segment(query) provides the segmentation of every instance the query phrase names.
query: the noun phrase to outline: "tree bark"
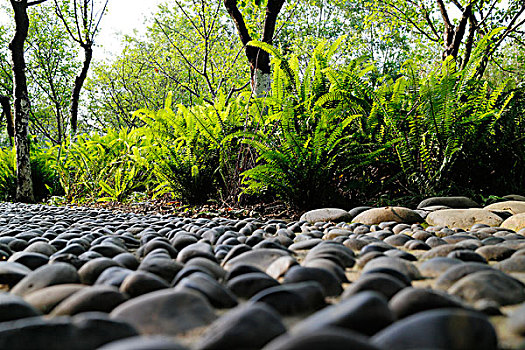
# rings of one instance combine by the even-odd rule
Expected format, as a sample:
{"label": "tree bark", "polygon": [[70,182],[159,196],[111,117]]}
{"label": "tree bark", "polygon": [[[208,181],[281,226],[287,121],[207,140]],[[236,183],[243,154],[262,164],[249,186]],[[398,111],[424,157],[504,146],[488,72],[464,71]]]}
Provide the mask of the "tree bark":
{"label": "tree bark", "polygon": [[457,26],[454,25],[450,20],[446,7],[442,0],[436,0],[443,20],[444,26],[444,43],[443,60],[450,56],[454,57],[456,59],[459,52],[459,49],[464,37],[467,25],[472,14],[472,4],[467,5],[462,11],[462,16]]}
{"label": "tree bark", "polygon": [[[242,15],[237,6],[237,0],[224,0],[223,2],[226,9],[236,26],[240,40],[245,47],[245,53],[250,65],[251,85],[252,91],[256,97],[262,97],[270,91],[271,83],[270,57],[268,53],[263,50],[247,45],[252,39],[249,33]],[[268,0],[266,11],[265,20],[262,32],[262,37],[261,41],[272,45],[275,30],[276,20],[281,9],[284,4],[285,0]]]}
{"label": "tree bark", "polygon": [[5,115],[7,131],[9,138],[9,140],[12,147],[13,144],[14,134],[14,130],[13,117],[11,109],[10,100],[8,96],[2,96],[4,95],[0,96],[0,104],[2,107],[4,117]]}
{"label": "tree bark", "polygon": [[30,104],[27,87],[27,81],[25,71],[24,44],[27,37],[29,25],[29,19],[27,14],[28,0],[11,0],[16,25],[15,30],[15,34],[9,46],[12,54],[15,104],[14,102],[14,129],[16,153],[16,172],[17,178],[16,201],[32,203],[35,201],[31,174],[30,155],[30,147],[28,135],[28,125],[30,110]]}
{"label": "tree bark", "polygon": [[78,122],[78,109],[81,90],[85,81],[92,59],[93,51],[92,47],[92,43],[88,41],[82,47],[84,51],[84,60],[82,69],[80,73],[76,78],[72,94],[70,111],[71,115],[71,127],[72,135],[76,134],[77,130]]}

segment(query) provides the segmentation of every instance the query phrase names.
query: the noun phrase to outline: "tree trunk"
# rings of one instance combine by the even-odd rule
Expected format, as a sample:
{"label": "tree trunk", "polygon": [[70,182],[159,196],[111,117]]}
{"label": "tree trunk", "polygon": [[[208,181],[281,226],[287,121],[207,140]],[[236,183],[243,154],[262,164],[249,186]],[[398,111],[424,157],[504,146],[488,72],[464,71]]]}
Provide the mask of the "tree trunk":
{"label": "tree trunk", "polygon": [[16,24],[14,37],[9,46],[12,54],[14,87],[14,96],[15,100],[14,107],[14,127],[16,154],[16,172],[17,178],[16,201],[21,202],[27,202],[31,203],[35,201],[33,191],[30,160],[30,146],[28,136],[28,125],[30,109],[30,103],[28,95],[26,74],[25,73],[24,44],[27,37],[29,25],[29,19],[27,13],[27,0],[11,0]]}
{"label": "tree trunk", "polygon": [[2,107],[4,117],[5,115],[7,131],[9,138],[9,139],[11,146],[13,145],[14,133],[13,117],[11,109],[10,100],[8,96],[0,96],[0,104]]}
{"label": "tree trunk", "polygon": [[[250,64],[251,82],[252,93],[259,98],[265,95],[270,91],[271,85],[271,78],[270,57],[268,53],[258,48],[252,47],[247,45],[252,39],[250,36],[242,15],[237,6],[237,0],[223,0],[226,9],[236,26],[240,40],[245,47],[246,56]],[[286,0],[268,0],[264,25],[262,32],[262,41],[272,45],[276,21],[278,15],[285,1]]]}
{"label": "tree trunk", "polygon": [[93,52],[92,48],[92,44],[93,43],[89,42],[81,46],[84,50],[84,60],[82,69],[79,75],[76,77],[71,100],[71,106],[70,110],[71,116],[71,130],[72,135],[76,134],[77,130],[78,122],[78,109],[81,90],[85,81],[90,65],[92,58]]}

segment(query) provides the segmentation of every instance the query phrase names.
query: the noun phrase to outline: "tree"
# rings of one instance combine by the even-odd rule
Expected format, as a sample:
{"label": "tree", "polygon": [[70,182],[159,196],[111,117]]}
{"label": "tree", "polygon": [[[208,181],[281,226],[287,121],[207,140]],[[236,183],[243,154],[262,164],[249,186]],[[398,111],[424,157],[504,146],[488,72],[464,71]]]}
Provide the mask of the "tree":
{"label": "tree", "polygon": [[82,68],[75,81],[71,96],[70,118],[72,134],[76,134],[77,129],[80,94],[84,83],[86,79],[93,56],[93,46],[95,37],[98,32],[99,26],[106,9],[109,0],[105,0],[104,4],[98,11],[94,0],[62,0],[62,7],[57,0],[55,0],[55,8],[57,16],[61,19],[67,32],[71,38],[80,45],[84,52],[84,59]]}
{"label": "tree", "polygon": [[210,0],[176,0],[160,6],[152,18],[148,19],[149,23],[143,35],[128,36],[123,39],[124,49],[113,61],[96,64],[86,84],[89,102],[88,107],[91,117],[95,119],[102,129],[108,124],[114,127],[124,127],[128,129],[142,125],[142,121],[131,113],[141,108],[156,110],[163,108],[168,92],[172,92],[173,101],[185,105],[193,105],[205,103],[213,106],[217,97],[226,96],[226,101],[247,88],[250,80],[249,71],[243,55],[243,48],[234,34],[235,29],[229,20],[229,16],[221,3]]}
{"label": "tree", "polygon": [[442,46],[442,59],[452,55],[464,68],[469,61],[472,51],[481,38],[487,35],[497,28],[504,27],[502,31],[492,37],[490,43],[485,50],[484,62],[478,67],[478,75],[482,75],[493,56],[505,41],[509,39],[513,40],[519,45],[524,45],[519,36],[523,34],[523,26],[525,22],[525,2],[521,0],[510,0],[504,5],[501,0],[424,0],[420,1],[410,0],[364,0],[370,10],[370,16],[375,21],[387,26],[402,28],[411,32],[415,37],[427,42]]}
{"label": "tree", "polygon": [[26,67],[24,55],[24,45],[28,34],[29,24],[29,18],[27,12],[28,7],[39,4],[47,0],[37,0],[30,2],[26,0],[9,0],[14,11],[15,27],[15,34],[9,46],[10,47],[13,66],[14,90],[14,121],[16,156],[16,167],[17,179],[16,200],[20,202],[35,202],[31,175],[30,154],[30,148],[28,134],[28,124],[31,106],[28,94],[26,73],[25,72]]}
{"label": "tree", "polygon": [[[249,42],[255,39],[246,24],[245,18],[239,9],[237,0],[223,0],[224,5],[230,16],[234,22],[240,39],[245,48],[245,53],[250,65],[251,84],[253,95],[260,96],[270,91],[271,83],[270,58],[268,53],[258,48],[248,45]],[[286,0],[267,0],[264,22],[260,39],[261,41],[270,45],[273,43],[273,38],[275,33],[277,17]],[[258,7],[262,4],[262,0],[253,0],[247,6]]]}
{"label": "tree", "polygon": [[61,20],[55,16],[49,16],[49,12],[53,10],[53,3],[46,3],[31,11],[26,55],[28,63],[27,69],[29,94],[31,98],[32,105],[29,131],[40,138],[48,140],[54,144],[60,144],[66,139],[69,122],[70,93],[76,73],[80,66],[77,49],[67,33],[63,30]]}

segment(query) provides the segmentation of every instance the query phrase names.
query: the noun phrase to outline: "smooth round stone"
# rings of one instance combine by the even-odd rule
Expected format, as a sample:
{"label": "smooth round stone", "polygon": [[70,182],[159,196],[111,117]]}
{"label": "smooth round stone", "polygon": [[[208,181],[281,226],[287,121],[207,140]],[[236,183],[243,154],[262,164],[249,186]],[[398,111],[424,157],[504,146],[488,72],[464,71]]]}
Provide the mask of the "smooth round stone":
{"label": "smooth round stone", "polygon": [[409,261],[417,261],[417,259],[414,255],[402,250],[397,249],[393,249],[384,252],[385,256],[403,259]]}
{"label": "smooth round stone", "polygon": [[57,264],[45,265],[31,272],[19,282],[15,286],[11,291],[12,294],[22,296],[26,295],[39,289],[59,284],[72,283],[80,283],[80,278],[76,270],[72,265],[64,263],[55,263]]}
{"label": "smooth round stone", "polygon": [[197,257],[198,258],[194,258],[187,262],[184,266],[187,267],[196,266],[204,268],[211,273],[211,274],[216,280],[220,280],[224,278],[225,278],[227,272],[219,265],[217,263],[205,258]]}
{"label": "smooth round stone", "polygon": [[[235,246],[230,250],[229,250],[222,260],[222,264],[224,264],[228,261],[235,257],[240,255],[241,254],[249,251],[252,250],[252,247],[248,245],[244,244],[239,244]],[[254,246],[256,247],[261,243],[266,242],[264,241],[263,241],[258,244]]]}
{"label": "smooth round stone", "polygon": [[118,263],[111,259],[104,257],[100,257],[102,258],[97,258],[89,261],[82,266],[78,271],[80,279],[83,284],[93,285],[96,281],[101,273],[106,269],[110,267],[116,266],[120,266]]}
{"label": "smooth round stone", "polygon": [[480,271],[476,272],[462,278],[452,285],[447,291],[449,294],[456,295],[471,303],[484,299],[488,299],[499,303],[501,306],[517,304],[525,301],[525,285],[518,280],[511,277],[500,271],[491,269],[492,270]]}
{"label": "smooth round stone", "polygon": [[53,245],[43,242],[34,242],[26,247],[24,250],[26,252],[31,252],[43,254],[49,257],[50,256],[57,252],[57,250]]}
{"label": "smooth round stone", "polygon": [[344,265],[341,267],[350,267],[354,266],[355,262],[355,255],[353,251],[342,244],[338,243],[328,242],[324,242],[311,249],[306,256],[305,261],[318,258],[325,258],[331,255],[335,257],[339,261]]}
{"label": "smooth round stone", "polygon": [[232,279],[242,275],[244,274],[253,273],[260,273],[265,274],[265,272],[252,265],[236,265],[232,270],[228,271],[224,279],[226,281],[232,280]]}
{"label": "smooth round stone", "polygon": [[45,314],[49,313],[51,310],[64,300],[84,288],[87,288],[87,286],[80,284],[59,284],[61,285],[50,286],[33,292],[24,296],[24,300]]}
{"label": "smooth round stone", "polygon": [[134,255],[130,253],[122,253],[113,257],[112,260],[113,260],[120,265],[131,270],[135,270],[139,267],[140,263]]}
{"label": "smooth round stone", "polygon": [[83,289],[73,294],[55,307],[50,314],[53,316],[64,315],[74,315],[85,312],[96,311],[109,313],[112,310],[117,306],[127,300],[127,297],[120,293],[117,288],[110,286],[92,286]]}
{"label": "smooth round stone", "polygon": [[227,284],[228,289],[232,291],[237,297],[242,298],[248,299],[256,294],[261,291],[268,288],[278,286],[279,282],[273,278],[264,273],[260,272],[253,272],[239,275],[229,280]]}
{"label": "smooth round stone", "polygon": [[29,274],[31,273],[31,269],[26,266],[16,262],[12,262],[0,261],[0,284],[7,285],[11,288]]}
{"label": "smooth round stone", "polygon": [[274,261],[283,256],[289,256],[289,253],[283,250],[279,249],[258,249],[246,252],[234,258],[229,261],[223,266],[226,271],[233,269],[237,265],[250,265],[255,267],[263,271],[265,271]]}
{"label": "smooth round stone", "polygon": [[370,225],[379,224],[386,221],[395,221],[399,223],[410,223],[408,224],[424,222],[425,220],[416,212],[410,209],[403,207],[383,207],[381,208],[375,208],[367,210],[354,217],[352,221],[364,224]]}
{"label": "smooth round stone", "polygon": [[108,243],[101,243],[103,244],[96,245],[91,247],[90,250],[98,253],[105,257],[110,258],[112,258],[122,253],[125,253],[126,251],[125,249],[116,245]]}
{"label": "smooth round stone", "polygon": [[66,263],[73,266],[77,270],[81,268],[86,262],[85,260],[80,259],[77,255],[71,254],[61,254],[63,253],[58,254],[56,253],[50,257],[49,264],[64,263]]}
{"label": "smooth round stone", "polygon": [[340,281],[335,274],[328,270],[317,268],[311,268],[299,266],[294,266],[288,270],[284,277],[283,283],[295,283],[309,281],[316,281],[323,287],[324,295],[327,296],[337,296],[343,292],[343,289]]}
{"label": "smooth round stone", "polygon": [[384,239],[384,242],[392,246],[404,246],[407,242],[412,240],[412,237],[402,234],[395,234]]}
{"label": "smooth round stone", "polygon": [[281,320],[280,316],[270,307],[263,303],[255,303],[241,306],[230,311],[212,323],[198,342],[195,348],[200,350],[209,349],[260,349],[271,340],[285,333],[286,329]]}
{"label": "smooth round stone", "polygon": [[127,275],[120,286],[120,291],[127,294],[132,298],[148,293],[159,290],[169,288],[169,284],[163,279],[155,274],[144,271],[136,271],[128,275]]}
{"label": "smooth round stone", "polygon": [[523,213],[525,212],[525,202],[521,201],[514,201],[510,200],[510,201],[499,202],[491,204],[483,208],[485,209],[493,211],[506,211],[512,214],[512,215],[516,214]]}
{"label": "smooth round stone", "polygon": [[361,269],[363,269],[366,265],[367,264],[374,259],[381,257],[385,257],[385,253],[376,251],[371,251],[359,257],[359,258],[356,263],[357,267]]}
{"label": "smooth round stone", "polygon": [[183,235],[179,235],[170,240],[170,242],[175,249],[179,251],[191,244],[197,243],[198,242],[198,238],[194,236],[187,234]]}
{"label": "smooth round stone", "polygon": [[207,298],[211,305],[217,308],[231,308],[237,306],[238,303],[236,297],[227,289],[217,282],[217,281],[207,274],[199,272],[197,272],[181,280],[176,286],[175,290],[192,289],[202,293]]}
{"label": "smooth round stone", "polygon": [[344,269],[338,264],[331,260],[326,259],[322,258],[317,258],[315,259],[311,259],[303,263],[302,267],[307,267],[318,268],[330,271],[335,275],[340,283],[347,283],[349,282],[345,273],[345,269]]}
{"label": "smooth round stone", "polygon": [[379,230],[377,231],[373,231],[373,233],[368,234],[369,237],[373,237],[379,240],[381,240],[383,241],[388,238],[394,236],[394,234],[389,230]]}
{"label": "smooth round stone", "polygon": [[171,282],[179,271],[183,268],[182,264],[174,260],[169,258],[157,257],[150,257],[152,258],[147,258],[142,261],[138,268],[138,271],[144,271],[152,273],[164,279],[167,283],[171,283]]}
{"label": "smooth round stone", "polygon": [[322,222],[348,222],[352,220],[352,217],[350,213],[342,209],[334,208],[323,208],[321,209],[317,209],[309,211],[305,213],[300,217],[300,221],[306,221],[311,223]]}
{"label": "smooth round stone", "polygon": [[176,342],[170,337],[164,336],[154,336],[148,337],[140,336],[136,336],[123,339],[108,343],[97,349],[98,350],[187,350],[187,348]]}
{"label": "smooth round stone", "polygon": [[488,210],[484,209],[445,209],[430,213],[426,218],[426,221],[429,225],[438,226],[458,227],[468,231],[474,224],[485,224],[492,227],[496,227],[501,225],[503,221],[502,218]]}
{"label": "smooth round stone", "polygon": [[20,297],[6,293],[0,293],[0,322],[4,322],[11,321],[28,317],[33,317],[41,315],[40,311]]}
{"label": "smooth round stone", "polygon": [[475,262],[469,262],[456,265],[451,267],[438,277],[434,283],[434,288],[442,290],[446,290],[459,280],[468,275],[480,271],[493,269],[486,264],[479,263]]}
{"label": "smooth round stone", "polygon": [[106,269],[100,274],[95,283],[95,285],[105,285],[114,286],[118,288],[120,287],[124,280],[129,274],[133,273],[133,271],[126,268],[115,266],[117,267],[110,267]]}
{"label": "smooth round stone", "polygon": [[361,350],[380,350],[370,343],[368,338],[358,333],[340,328],[334,328],[328,327],[326,328],[318,329],[311,332],[295,334],[285,334],[277,338],[264,347],[263,350],[297,350],[312,349],[335,350],[360,349]]}
{"label": "smooth round stone", "polygon": [[92,260],[103,257],[102,255],[96,252],[92,251],[86,251],[78,256],[79,259],[87,261]]}
{"label": "smooth round stone", "polygon": [[354,227],[353,233],[360,235],[361,234],[366,234],[370,232],[370,226],[365,224],[363,224],[359,226],[355,228]]}
{"label": "smooth round stone", "polygon": [[143,246],[137,250],[137,254],[141,257],[143,257],[147,255],[154,250],[159,248],[164,249],[166,250],[172,259],[176,259],[177,257],[178,251],[169,243],[163,240],[157,239],[153,239],[155,240],[150,241]]}
{"label": "smooth round stone", "polygon": [[490,245],[484,246],[479,248],[474,251],[482,256],[488,261],[501,261],[506,259],[510,257],[516,250],[508,247],[496,245]]}
{"label": "smooth round stone", "polygon": [[509,229],[514,231],[517,232],[525,228],[525,213],[521,213],[512,216],[507,219],[501,224],[501,228]]}
{"label": "smooth round stone", "polygon": [[292,267],[298,265],[297,260],[290,256],[282,256],[271,263],[266,269],[266,273],[273,278],[277,279],[281,277]]}
{"label": "smooth round stone", "polygon": [[461,260],[467,262],[474,262],[485,263],[486,265],[487,261],[481,255],[474,252],[470,250],[457,250],[450,252],[446,257]]}
{"label": "smooth round stone", "polygon": [[171,286],[175,286],[183,279],[190,276],[192,274],[198,272],[206,274],[212,277],[214,277],[212,273],[207,269],[203,267],[199,266],[187,266],[180,270],[175,277],[171,283]]}
{"label": "smooth round stone", "polygon": [[358,215],[363,212],[367,210],[372,209],[372,207],[368,206],[357,206],[359,207],[355,207],[350,210],[349,209],[349,213],[353,219],[355,217]]}
{"label": "smooth round stone", "polygon": [[510,194],[502,197],[503,198],[506,200],[521,201],[525,201],[525,197],[521,195],[514,194]]}
{"label": "smooth round stone", "polygon": [[366,291],[351,296],[342,300],[338,303],[324,308],[316,312],[298,323],[291,329],[291,333],[307,333],[328,327],[339,327],[358,332],[367,335],[372,335],[391,324],[395,321],[395,317],[389,308],[386,299],[381,295],[375,292],[370,291]]}
{"label": "smooth round stone", "polygon": [[359,253],[361,256],[367,253],[372,252],[385,252],[389,250],[395,249],[394,247],[384,242],[373,242],[364,247]]}
{"label": "smooth round stone", "polygon": [[456,246],[457,247],[461,249],[471,250],[473,251],[483,246],[483,244],[480,240],[476,239],[468,239],[459,242],[455,244]]}
{"label": "smooth round stone", "polygon": [[162,290],[146,294],[132,299],[120,305],[111,312],[111,318],[127,322],[133,326],[143,334],[159,334],[176,335],[180,333],[186,332],[192,329],[205,326],[213,322],[216,318],[212,308],[204,296],[202,296],[199,292],[185,289],[180,291],[166,290]]}
{"label": "smooth round stone", "polygon": [[453,196],[449,197],[431,197],[424,200],[418,204],[417,208],[419,209],[434,206],[446,206],[450,208],[478,208],[481,206],[471,199],[467,197],[461,196]]}
{"label": "smooth round stone", "polygon": [[[453,245],[449,245],[443,238],[433,236],[426,239],[425,243],[433,249],[444,245],[451,246]],[[435,254],[434,256],[436,256]]]}
{"label": "smooth round stone", "polygon": [[308,250],[314,247],[320,243],[324,241],[323,240],[318,238],[319,239],[310,239],[292,244],[288,247],[289,249],[294,251],[303,250]]}
{"label": "smooth round stone", "polygon": [[524,304],[512,312],[507,320],[507,324],[510,331],[520,336],[525,336],[525,304]]}
{"label": "smooth round stone", "polygon": [[[462,248],[460,247],[459,247],[454,244],[443,244],[445,245],[440,245],[432,247],[432,249],[424,253],[420,258],[422,260],[426,260],[431,259],[437,257],[447,257],[449,253],[450,253],[456,250],[460,250]],[[428,245],[432,246],[431,244]]]}
{"label": "smooth round stone", "polygon": [[28,246],[28,242],[26,240],[14,238],[11,242],[8,243],[8,247],[14,252],[22,251],[23,250]]}
{"label": "smooth round stone", "polygon": [[386,328],[371,338],[371,343],[383,349],[401,350],[410,349],[438,349],[461,350],[467,349],[488,350],[498,350],[498,341],[496,331],[488,319],[482,314],[477,312],[459,309],[438,309],[418,313],[403,319]]}
{"label": "smooth round stone", "polygon": [[516,255],[508,259],[502,261],[494,265],[493,267],[501,271],[508,273],[518,272],[519,273],[525,272],[525,255]]}
{"label": "smooth round stone", "polygon": [[216,261],[212,247],[209,243],[199,242],[187,246],[180,251],[177,256],[177,261],[180,263],[185,263],[196,257],[203,257],[211,260]]}
{"label": "smooth round stone", "polygon": [[437,278],[438,277],[449,269],[450,267],[458,265],[463,263],[461,260],[452,258],[444,257],[435,257],[420,264],[419,269],[422,275],[425,277]]}
{"label": "smooth round stone", "polygon": [[19,263],[27,267],[32,270],[34,270],[48,263],[49,261],[49,257],[45,255],[40,253],[28,252],[17,252],[10,256],[7,262],[14,262]]}
{"label": "smooth round stone", "polygon": [[265,289],[253,296],[250,300],[252,302],[263,302],[274,308],[282,315],[292,315],[311,312],[320,309],[326,305],[322,286],[317,282],[309,281],[299,283],[289,284],[285,284],[278,286]]}
{"label": "smooth round stone", "polygon": [[368,262],[363,269],[363,273],[369,270],[379,268],[390,268],[396,270],[409,277],[410,279],[415,280],[421,279],[422,277],[419,271],[416,266],[409,262],[400,258],[388,257],[385,256],[376,258]]}
{"label": "smooth round stone", "polygon": [[58,317],[50,320],[46,320],[40,317],[25,318],[14,322],[4,323],[0,324],[0,348],[14,350],[38,349],[55,350],[67,349],[72,350],[90,350],[95,349],[104,344],[112,341],[137,335],[137,331],[132,327],[126,323],[110,320],[105,315],[98,313],[86,313],[72,318],[64,317]]}
{"label": "smooth round stone", "polygon": [[427,244],[424,242],[420,240],[412,239],[414,240],[407,241],[403,247],[409,250],[422,250],[427,251],[431,249],[431,247]]}
{"label": "smooth round stone", "polygon": [[409,287],[398,292],[389,302],[389,307],[397,318],[401,319],[420,312],[433,309],[444,308],[463,308],[463,306],[459,300],[455,300],[445,293],[429,289],[415,288]]}
{"label": "smooth round stone", "polygon": [[389,299],[401,290],[407,286],[396,278],[384,273],[365,273],[358,280],[348,286],[341,297],[346,298],[364,291],[373,291],[382,294],[387,299]]}
{"label": "smooth round stone", "polygon": [[74,255],[78,257],[78,256],[86,251],[86,250],[83,245],[77,244],[68,244],[63,248],[59,250],[50,257],[52,258],[57,255],[68,254]]}
{"label": "smooth round stone", "polygon": [[346,239],[343,243],[343,245],[355,252],[357,252],[364,248],[364,247],[369,243],[365,241],[360,239],[354,238],[348,238],[350,239]]}
{"label": "smooth round stone", "polygon": [[414,239],[425,241],[430,238],[433,237],[434,237],[431,233],[423,230],[417,230],[410,236]]}

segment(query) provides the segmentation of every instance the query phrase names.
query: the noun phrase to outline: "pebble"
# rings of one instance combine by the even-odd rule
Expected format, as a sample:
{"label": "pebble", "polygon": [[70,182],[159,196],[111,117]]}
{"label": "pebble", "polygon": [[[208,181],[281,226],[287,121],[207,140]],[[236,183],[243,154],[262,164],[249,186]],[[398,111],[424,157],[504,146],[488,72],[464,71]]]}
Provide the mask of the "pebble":
{"label": "pebble", "polygon": [[[482,314],[477,312],[459,309],[439,309],[420,312],[396,322],[375,335],[371,339],[372,344],[384,349],[438,349],[461,350],[467,349],[498,350],[498,339],[494,328],[487,318]],[[460,329],[450,325],[461,325]]]}
{"label": "pebble", "polygon": [[308,317],[294,326],[291,331],[293,333],[308,333],[315,330],[330,327],[339,327],[358,332],[369,336],[374,334],[393,323],[397,319],[388,306],[387,300],[381,294],[371,291],[364,291],[351,296],[334,305],[328,306]]}
{"label": "pebble", "polygon": [[[465,200],[450,199],[417,209],[418,222],[393,218],[377,219],[382,214],[411,213],[411,209],[357,207],[348,212],[339,208],[340,218],[295,221],[217,218],[205,219],[180,218],[174,215],[141,215],[78,207],[59,208],[50,206],[0,203],[0,260],[0,283],[4,292],[0,296],[0,324],[0,348],[7,348],[3,342],[8,339],[10,348],[52,349],[57,348],[80,349],[213,349],[351,348],[460,348],[460,342],[468,348],[492,348],[497,338],[493,327],[484,315],[496,316],[504,321],[493,323],[500,328],[504,325],[518,338],[525,337],[522,306],[525,301],[525,286],[521,282],[525,268],[525,230],[492,226],[486,222],[464,225],[424,224],[421,216],[443,215],[451,208],[475,208],[474,204],[464,207]],[[517,217],[508,203],[494,209],[496,214]],[[378,214],[373,221],[358,220],[365,215]],[[508,340],[503,332],[502,346],[508,347]],[[447,323],[459,325],[446,329]]]}
{"label": "pebble", "polygon": [[282,322],[280,315],[271,307],[263,303],[253,303],[240,306],[228,312],[211,324],[201,338],[195,347],[196,350],[227,349],[235,350],[248,349],[260,349],[265,346],[268,342],[286,332],[286,328]]}
{"label": "pebble", "polygon": [[149,337],[139,336],[133,336],[135,337],[130,337],[120,340],[109,342],[96,350],[187,350],[187,348],[176,342],[171,338],[166,336],[153,336]]}
{"label": "pebble", "polygon": [[142,334],[161,334],[174,335],[207,325],[216,319],[215,312],[207,300],[199,292],[185,289],[180,291],[166,290],[162,290],[149,293],[136,297],[121,304],[110,313],[111,318],[118,320],[127,322],[136,328]]}

